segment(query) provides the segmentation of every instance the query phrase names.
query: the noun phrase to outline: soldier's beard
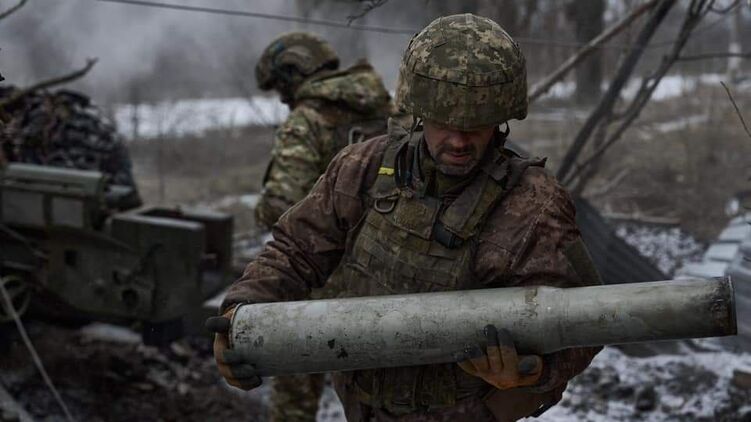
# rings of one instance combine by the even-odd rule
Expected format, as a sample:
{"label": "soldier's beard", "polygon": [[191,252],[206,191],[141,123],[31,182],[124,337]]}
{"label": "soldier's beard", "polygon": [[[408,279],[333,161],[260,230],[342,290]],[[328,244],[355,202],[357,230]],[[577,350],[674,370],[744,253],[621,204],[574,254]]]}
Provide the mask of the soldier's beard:
{"label": "soldier's beard", "polygon": [[[436,163],[436,168],[443,174],[451,176],[465,176],[472,172],[479,162],[480,160],[480,154],[474,145],[468,145],[467,147],[458,149],[447,146],[441,146],[434,152],[431,151],[431,155],[433,156]],[[468,161],[460,165],[445,163],[442,157],[445,157],[449,154],[454,154],[458,155],[467,154],[471,156]]]}

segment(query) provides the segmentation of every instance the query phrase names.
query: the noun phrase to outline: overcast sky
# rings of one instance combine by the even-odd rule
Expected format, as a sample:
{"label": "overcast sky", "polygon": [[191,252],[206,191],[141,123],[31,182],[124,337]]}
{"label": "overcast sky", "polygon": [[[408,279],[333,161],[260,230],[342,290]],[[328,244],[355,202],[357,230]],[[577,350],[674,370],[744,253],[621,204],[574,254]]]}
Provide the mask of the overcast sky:
{"label": "overcast sky", "polygon": [[[74,87],[85,90],[97,100],[105,102],[127,98],[131,81],[145,81],[150,94],[158,96],[224,96],[232,94],[238,79],[246,79],[252,87],[253,77],[252,66],[263,48],[281,32],[304,29],[316,31],[328,38],[340,53],[345,64],[351,63],[357,55],[367,54],[392,88],[394,83],[399,57],[408,40],[408,35],[363,34],[356,31],[242,17],[231,17],[100,2],[95,0],[34,0],[0,25],[0,67],[8,82],[23,85],[81,67],[89,56],[100,59],[93,71]],[[246,0],[192,1],[168,0],[176,3],[290,15],[300,15],[293,0]],[[368,17],[369,23],[413,27],[418,25],[409,23],[398,2],[392,2]],[[319,17],[344,21],[355,9],[346,5],[338,5],[336,9],[316,12]]]}

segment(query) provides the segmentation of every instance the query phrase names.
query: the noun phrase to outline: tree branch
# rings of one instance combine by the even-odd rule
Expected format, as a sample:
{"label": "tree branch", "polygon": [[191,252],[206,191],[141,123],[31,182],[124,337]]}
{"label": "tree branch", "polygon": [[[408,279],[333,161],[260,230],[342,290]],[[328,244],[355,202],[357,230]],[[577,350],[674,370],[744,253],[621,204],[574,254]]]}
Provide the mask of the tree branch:
{"label": "tree branch", "polygon": [[584,46],[549,75],[532,87],[528,95],[530,104],[544,94],[558,81],[564,78],[568,73],[572,69],[576,66],[593,52],[601,45],[606,42],[629,26],[635,19],[654,7],[657,3],[657,0],[651,0],[636,8],[628,15],[615,24],[608,28]]}
{"label": "tree branch", "polygon": [[[664,56],[660,65],[653,75],[643,80],[639,90],[624,115],[624,119],[607,141],[594,151],[590,157],[567,176],[564,183],[574,180],[577,176],[601,159],[602,155],[619,140],[625,132],[638,117],[641,111],[649,100],[661,80],[676,61],[695,28],[708,11],[707,0],[692,0],[692,5],[688,10],[676,42],[668,55]],[[709,6],[714,2],[709,1]]]}
{"label": "tree branch", "polygon": [[564,157],[557,173],[558,179],[562,181],[568,178],[574,164],[595,129],[605,116],[612,114],[613,107],[627,81],[630,77],[646,46],[668,13],[675,4],[676,0],[661,0],[655,8],[636,39],[635,48],[628,53],[605,94],[577,134],[572,144]]}
{"label": "tree branch", "polygon": [[71,82],[84,76],[93,68],[97,61],[97,59],[91,59],[90,57],[84,67],[78,70],[62,76],[39,82],[26,88],[20,89],[15,92],[6,99],[0,102],[0,109],[1,109],[13,103],[24,96],[34,91],[46,89],[53,86]]}
{"label": "tree branch", "polygon": [[714,13],[719,14],[725,14],[731,11],[737,7],[742,0],[734,0],[731,4],[724,8],[715,8],[711,6],[710,6],[709,10]]}
{"label": "tree branch", "polygon": [[362,8],[360,12],[356,14],[350,15],[347,18],[347,23],[351,24],[355,21],[362,18],[375,9],[385,4],[389,0],[361,0],[362,3],[365,3]]}
{"label": "tree branch", "polygon": [[20,0],[17,4],[4,12],[0,13],[0,20],[4,19],[16,12],[26,4],[28,0]]}
{"label": "tree branch", "polygon": [[720,83],[724,88],[725,89],[730,100],[733,105],[738,116],[747,135],[751,138],[751,132],[746,124],[746,123],[741,113],[739,108],[732,95],[731,92],[725,83],[721,81]]}

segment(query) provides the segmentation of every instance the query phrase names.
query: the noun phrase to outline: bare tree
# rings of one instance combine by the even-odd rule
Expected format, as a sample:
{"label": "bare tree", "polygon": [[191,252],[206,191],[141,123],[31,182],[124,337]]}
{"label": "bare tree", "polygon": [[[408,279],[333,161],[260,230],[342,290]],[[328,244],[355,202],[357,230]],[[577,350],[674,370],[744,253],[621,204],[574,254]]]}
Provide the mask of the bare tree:
{"label": "bare tree", "polygon": [[[590,117],[598,117],[595,122],[588,121],[593,128],[603,124],[602,133],[608,133],[599,136],[591,154],[582,164],[575,166],[575,162],[591,132],[587,133],[582,131],[577,135],[576,141],[585,140],[578,144],[579,150],[570,149],[558,174],[559,178],[566,184],[573,186],[574,193],[581,193],[588,182],[596,172],[597,165],[605,152],[621,139],[624,133],[639,116],[641,112],[650,99],[660,81],[677,61],[681,60],[681,53],[697,26],[712,8],[714,2],[710,0],[692,0],[686,9],[682,25],[670,51],[662,59],[656,70],[649,76],[643,79],[635,96],[623,110],[617,113],[612,109],[616,101],[605,101],[609,95],[618,95],[618,93],[610,90],[599,106]],[[608,126],[618,123],[612,132],[608,131]],[[618,74],[624,74],[624,70],[625,62]]]}
{"label": "bare tree", "polygon": [[607,91],[577,134],[571,146],[563,159],[557,175],[560,181],[566,180],[573,168],[579,156],[597,127],[607,117],[612,114],[613,108],[622,90],[633,72],[635,67],[643,53],[646,46],[664,19],[675,4],[675,0],[661,0],[652,12],[637,38],[633,47],[624,59],[619,70],[613,79]]}
{"label": "bare tree", "polygon": [[2,12],[0,12],[0,20],[4,19],[8,17],[19,10],[26,4],[28,0],[20,0],[16,5]]}
{"label": "bare tree", "polygon": [[651,0],[633,9],[628,14],[598,35],[571,56],[555,70],[533,85],[529,90],[529,103],[534,102],[547,92],[554,84],[564,78],[570,71],[578,66],[587,57],[592,54],[606,42],[629,27],[637,18],[648,11],[656,5],[657,0]]}

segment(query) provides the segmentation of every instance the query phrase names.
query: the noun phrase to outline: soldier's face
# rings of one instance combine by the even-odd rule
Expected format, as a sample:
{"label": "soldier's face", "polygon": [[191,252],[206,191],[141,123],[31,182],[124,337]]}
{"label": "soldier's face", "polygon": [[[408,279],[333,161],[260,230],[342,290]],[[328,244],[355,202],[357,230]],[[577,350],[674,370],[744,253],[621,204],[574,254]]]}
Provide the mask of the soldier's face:
{"label": "soldier's face", "polygon": [[462,176],[470,173],[479,162],[492,138],[495,126],[469,131],[464,131],[444,126],[434,122],[424,121],[424,134],[427,147],[429,152],[436,163],[438,170],[445,174]]}

